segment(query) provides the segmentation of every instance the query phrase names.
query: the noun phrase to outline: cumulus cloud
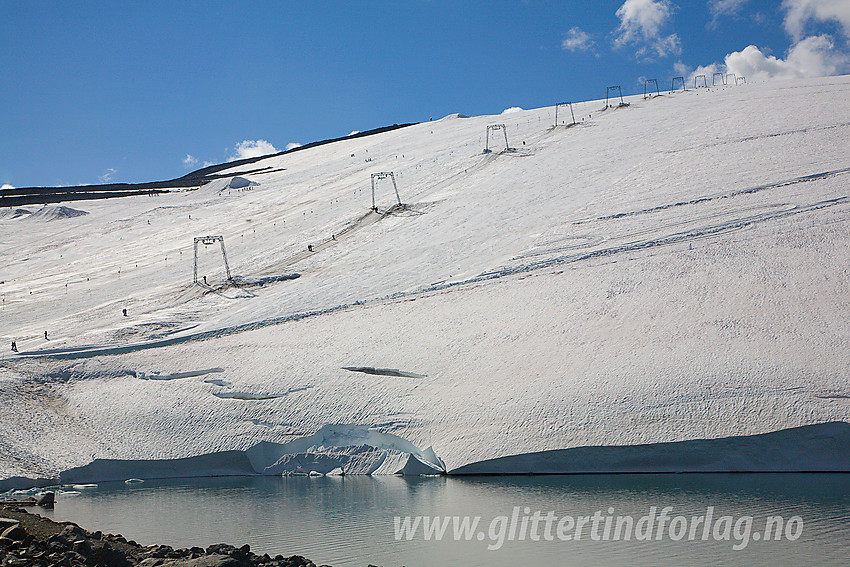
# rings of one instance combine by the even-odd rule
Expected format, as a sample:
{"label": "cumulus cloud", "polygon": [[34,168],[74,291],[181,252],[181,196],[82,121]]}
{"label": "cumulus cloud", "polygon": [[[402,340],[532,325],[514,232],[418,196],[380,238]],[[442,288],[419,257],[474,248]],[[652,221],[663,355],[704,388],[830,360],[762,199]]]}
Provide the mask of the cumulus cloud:
{"label": "cumulus cloud", "polygon": [[113,168],[108,168],[105,173],[98,178],[101,183],[109,183],[117,172],[117,170]]}
{"label": "cumulus cloud", "polygon": [[280,152],[271,143],[265,140],[243,140],[234,147],[235,153],[228,158],[228,161],[257,157]]}
{"label": "cumulus cloud", "polygon": [[738,78],[745,77],[748,82],[836,75],[850,70],[850,57],[835,49],[833,38],[828,35],[808,37],[791,47],[785,59],[767,54],[755,45],[750,45],[743,50],[726,55],[724,62],[699,66],[689,73],[683,64],[676,64],[676,71],[687,77],[687,85],[694,85],[694,78],[700,75],[705,75],[708,86],[711,86],[714,73],[734,74]]}
{"label": "cumulus cloud", "polygon": [[[726,68],[724,64],[714,63],[705,66],[701,65],[688,73],[682,71],[681,76],[686,77],[685,84],[687,88],[695,88],[698,86],[712,86],[715,73],[721,73],[726,74]],[[703,83],[702,76],[704,76],[705,80]]]}
{"label": "cumulus cloud", "polygon": [[294,142],[291,142],[286,145],[285,150],[288,151],[302,146],[302,144]]}
{"label": "cumulus cloud", "polygon": [[782,6],[786,13],[784,24],[786,30],[795,41],[799,41],[804,37],[807,25],[810,21],[819,22],[835,21],[841,25],[845,36],[850,37],[850,3],[846,0],[783,0]]}
{"label": "cumulus cloud", "polygon": [[[784,25],[793,42],[784,59],[774,56],[754,45],[750,45],[740,51],[728,54],[722,64],[716,63],[700,68],[730,73],[745,77],[750,81],[826,76],[850,72],[850,53],[837,46],[834,37],[825,33],[818,35],[806,35],[811,24],[831,22],[837,22],[850,39],[850,0],[783,0],[781,7],[785,11]],[[733,9],[733,0],[712,0],[712,6],[729,3],[726,8]]]}
{"label": "cumulus cloud", "polygon": [[826,76],[838,74],[848,68],[848,57],[835,50],[833,39],[827,35],[807,37],[794,45],[784,60],[764,53],[754,45],[747,46],[744,50],[726,55],[725,66],[729,73],[733,73],[737,76],[745,76],[749,80],[760,80]]}
{"label": "cumulus cloud", "polygon": [[681,43],[678,34],[662,35],[662,30],[672,17],[674,7],[669,0],[626,0],[616,13],[620,21],[613,44],[618,48],[633,44],[637,49],[636,54],[639,58],[644,57],[653,52],[660,57],[681,54]]}
{"label": "cumulus cloud", "polygon": [[595,43],[590,35],[582,30],[578,27],[573,27],[567,32],[567,36],[562,43],[562,48],[573,52],[580,51],[588,51],[594,47]]}
{"label": "cumulus cloud", "polygon": [[182,160],[185,167],[191,167],[197,164],[199,160],[190,154],[187,154],[185,158]]}
{"label": "cumulus cloud", "polygon": [[5,183],[0,186],[0,190],[3,190],[14,189],[14,186],[10,184],[6,183]]}

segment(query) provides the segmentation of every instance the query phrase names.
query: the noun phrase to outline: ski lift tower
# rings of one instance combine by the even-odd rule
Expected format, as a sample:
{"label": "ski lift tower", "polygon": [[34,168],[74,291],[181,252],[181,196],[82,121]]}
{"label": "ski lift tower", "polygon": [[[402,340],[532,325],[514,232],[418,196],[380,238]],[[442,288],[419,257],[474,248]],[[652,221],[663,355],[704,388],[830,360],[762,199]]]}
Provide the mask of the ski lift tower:
{"label": "ski lift tower", "polygon": [[559,107],[569,107],[570,112],[571,116],[571,121],[568,126],[576,124],[575,118],[573,110],[572,103],[570,102],[563,102],[555,104],[555,116],[554,125],[556,128],[559,124],[558,119],[558,111]]}
{"label": "ski lift tower", "polygon": [[495,132],[500,130],[504,133],[505,147],[505,151],[508,151],[510,148],[508,142],[507,133],[507,129],[505,124],[494,124],[492,125],[488,125],[486,130],[485,147],[484,153],[491,153],[489,146],[489,142],[490,134],[491,130]]}
{"label": "ski lift tower", "polygon": [[671,92],[672,94],[675,90],[675,86],[678,80],[681,84],[681,87],[682,91],[686,90],[684,78],[683,76],[679,76],[677,77],[673,77],[671,83]]}
{"label": "ski lift tower", "polygon": [[706,76],[705,74],[701,74],[699,75],[695,75],[694,78],[694,89],[700,88],[698,86],[698,79],[702,78],[702,86],[706,88],[707,88],[707,81]]}
{"label": "ski lift tower", "polygon": [[609,108],[609,100],[614,97],[611,96],[612,92],[616,92],[620,100],[619,107],[624,107],[629,105],[624,102],[620,85],[616,85],[607,87],[606,94],[606,100],[605,109]]}
{"label": "ski lift tower", "polygon": [[717,81],[716,80],[718,76],[720,77],[720,81],[721,85],[725,85],[727,84],[726,80],[726,76],[724,73],[720,72],[714,72],[713,75],[712,82],[712,86],[716,86],[717,85]]}
{"label": "ski lift tower", "polygon": [[648,87],[651,83],[655,85],[656,92],[656,96],[660,96],[660,93],[657,81],[656,79],[646,79],[644,82],[644,100],[648,98],[652,98],[651,90],[648,92]]}
{"label": "ski lift tower", "polygon": [[395,178],[393,172],[381,172],[377,173],[372,173],[371,176],[372,204],[372,210],[378,213],[378,208],[376,204],[375,192],[376,184],[376,180],[391,179],[396,196],[398,205],[402,205],[399,194]]}
{"label": "ski lift tower", "polygon": [[193,283],[198,284],[198,244],[200,243],[206,246],[212,245],[218,242],[220,246],[225,269],[228,283],[232,283],[232,278],[226,254],[223,236],[217,235],[219,236],[210,236],[194,237],[194,256],[193,279]]}

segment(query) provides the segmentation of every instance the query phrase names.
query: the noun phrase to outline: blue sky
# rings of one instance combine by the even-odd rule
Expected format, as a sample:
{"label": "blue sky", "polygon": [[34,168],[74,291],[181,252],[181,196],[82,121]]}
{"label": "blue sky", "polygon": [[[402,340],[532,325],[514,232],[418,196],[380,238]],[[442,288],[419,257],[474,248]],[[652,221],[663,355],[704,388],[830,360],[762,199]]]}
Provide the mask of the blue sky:
{"label": "blue sky", "polygon": [[621,84],[625,93],[642,92],[642,78],[657,78],[663,89],[673,76],[714,70],[747,75],[750,82],[789,77],[850,73],[848,39],[850,32],[850,0],[710,0],[524,1],[268,2],[57,2],[0,0],[0,185],[26,186],[148,181],[172,178],[211,163],[395,123],[425,121],[451,113],[492,114],[514,106],[535,108],[566,100],[580,101],[605,97],[605,86]]}

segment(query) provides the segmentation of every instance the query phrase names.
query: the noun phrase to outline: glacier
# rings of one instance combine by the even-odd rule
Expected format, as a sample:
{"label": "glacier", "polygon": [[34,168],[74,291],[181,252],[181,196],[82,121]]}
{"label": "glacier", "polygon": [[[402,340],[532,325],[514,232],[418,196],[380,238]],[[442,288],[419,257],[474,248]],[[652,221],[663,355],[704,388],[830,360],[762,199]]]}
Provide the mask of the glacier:
{"label": "glacier", "polygon": [[[195,190],[74,203],[74,207],[17,207],[0,215],[0,338],[18,345],[0,357],[0,486],[21,486],[53,479],[76,483],[215,474],[478,474],[601,472],[849,471],[850,385],[850,216],[850,76],[702,88],[652,97],[626,97],[629,106],[605,108],[602,100],[574,103],[575,127],[553,126],[554,107],[506,112],[495,116],[449,115],[443,119],[291,151],[218,172],[219,178]],[[194,237],[223,235],[235,285],[227,281],[219,250],[200,247],[197,266],[209,285],[192,284]],[[487,125],[505,124],[510,150],[484,153]],[[371,209],[371,173],[394,172],[403,207],[384,180],[375,184],[376,211]]]}

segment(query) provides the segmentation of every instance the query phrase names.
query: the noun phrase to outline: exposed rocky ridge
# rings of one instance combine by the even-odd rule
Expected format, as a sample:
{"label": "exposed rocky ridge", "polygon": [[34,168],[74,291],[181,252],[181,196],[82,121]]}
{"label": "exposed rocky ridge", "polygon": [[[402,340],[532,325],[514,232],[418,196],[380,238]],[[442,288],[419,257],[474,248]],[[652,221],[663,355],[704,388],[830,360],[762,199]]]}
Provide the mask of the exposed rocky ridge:
{"label": "exposed rocky ridge", "polygon": [[266,158],[303,150],[347,139],[359,138],[390,131],[412,125],[405,123],[381,127],[341,137],[317,141],[273,154],[241,159],[205,167],[171,180],[140,183],[116,183],[62,187],[19,187],[3,190],[0,194],[0,207],[15,207],[33,204],[40,204],[158,194],[165,193],[178,189],[196,188],[218,178],[255,173],[265,173],[272,168],[259,168],[224,174],[218,172],[241,166],[251,164]]}

